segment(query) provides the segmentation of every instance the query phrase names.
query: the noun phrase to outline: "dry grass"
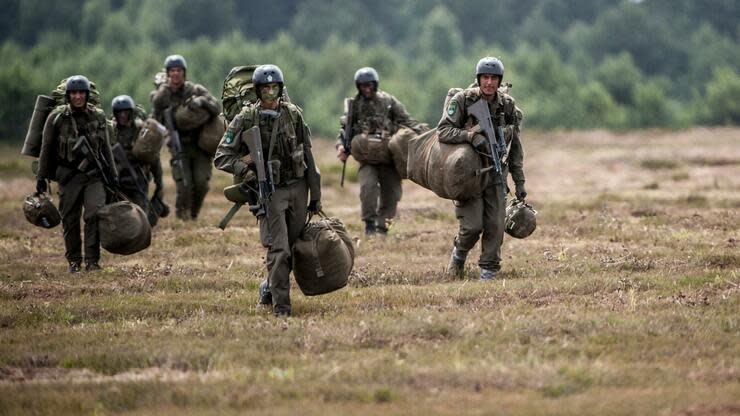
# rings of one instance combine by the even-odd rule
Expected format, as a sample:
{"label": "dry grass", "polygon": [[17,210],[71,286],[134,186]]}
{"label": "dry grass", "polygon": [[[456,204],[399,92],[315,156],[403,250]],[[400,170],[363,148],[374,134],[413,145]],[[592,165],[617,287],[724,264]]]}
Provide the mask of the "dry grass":
{"label": "dry grass", "polygon": [[[24,222],[20,209],[22,197],[34,187],[24,160],[15,156],[17,149],[5,149],[0,164],[0,414],[296,414],[472,414],[717,415],[740,414],[740,214],[740,131],[733,129],[697,129],[681,132],[648,131],[615,135],[603,132],[532,134],[526,138],[528,189],[540,213],[538,230],[527,240],[506,240],[502,278],[489,284],[476,281],[475,251],[465,279],[452,279],[443,275],[456,225],[451,203],[406,181],[397,221],[386,239],[363,238],[355,166],[350,164],[346,191],[338,188],[338,171],[329,143],[316,141],[325,180],[325,211],[345,221],[357,244],[356,265],[348,288],[322,297],[305,298],[293,287],[294,318],[276,321],[267,309],[257,307],[257,286],[264,273],[264,251],[258,243],[255,221],[242,211],[224,233],[215,226],[229,207],[220,191],[231,179],[217,172],[201,220],[186,225],[168,217],[156,228],[153,243],[147,251],[126,257],[103,254],[104,271],[66,275],[61,230],[41,230]],[[172,182],[168,178],[167,199],[173,200]]]}

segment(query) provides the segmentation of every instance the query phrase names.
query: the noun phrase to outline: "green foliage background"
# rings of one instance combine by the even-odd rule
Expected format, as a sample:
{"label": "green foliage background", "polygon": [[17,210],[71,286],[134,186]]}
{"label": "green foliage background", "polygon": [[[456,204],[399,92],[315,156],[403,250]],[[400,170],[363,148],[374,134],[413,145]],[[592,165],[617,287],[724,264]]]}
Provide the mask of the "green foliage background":
{"label": "green foliage background", "polygon": [[303,107],[313,132],[330,137],[337,131],[343,97],[354,93],[353,72],[361,66],[376,66],[381,76],[381,87],[400,98],[414,117],[436,126],[447,88],[467,85],[473,80],[475,62],[484,55],[501,56],[506,66],[505,80],[514,84],[512,92],[525,113],[526,128],[583,128],[684,127],[692,125],[740,125],[740,20],[740,2],[733,0],[698,1],[686,0],[467,0],[389,0],[381,2],[354,0],[255,1],[223,0],[69,0],[65,1],[3,0],[0,21],[0,140],[21,140],[37,94],[48,93],[64,77],[81,72],[98,84],[108,111],[111,98],[124,92],[146,107],[153,78],[167,54],[179,53],[187,57],[189,78],[220,96],[222,79],[232,66],[273,62],[283,69],[292,99]]}

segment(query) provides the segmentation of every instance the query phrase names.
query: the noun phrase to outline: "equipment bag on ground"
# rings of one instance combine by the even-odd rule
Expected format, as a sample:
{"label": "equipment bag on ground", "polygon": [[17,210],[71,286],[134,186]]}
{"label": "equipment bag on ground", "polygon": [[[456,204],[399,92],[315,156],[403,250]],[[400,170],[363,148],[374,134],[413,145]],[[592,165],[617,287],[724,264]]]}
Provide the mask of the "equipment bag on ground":
{"label": "equipment bag on ground", "polygon": [[409,179],[425,188],[430,190],[442,198],[456,200],[466,200],[481,195],[488,181],[489,174],[480,174],[480,170],[486,167],[477,152],[468,144],[445,144],[439,142],[437,130],[433,129],[414,138],[409,141],[407,170]]}
{"label": "equipment bag on ground", "polygon": [[324,213],[320,212],[321,220],[307,223],[301,233],[293,248],[293,272],[297,283],[303,294],[307,296],[319,295],[331,292],[346,286],[354,261],[354,250],[353,243],[343,224],[339,219],[327,217]]}
{"label": "equipment bag on ground", "polygon": [[408,176],[407,171],[408,157],[409,141],[415,137],[416,137],[416,133],[412,130],[406,127],[401,127],[391,138],[388,145],[393,162],[398,173],[402,179],[406,179]]}
{"label": "equipment bag on ground", "polygon": [[27,196],[24,201],[23,210],[25,218],[32,224],[44,228],[52,228],[61,223],[61,216],[49,195],[45,193],[39,194],[35,193]]}
{"label": "equipment bag on ground", "polygon": [[151,227],[146,213],[137,205],[129,201],[120,201],[105,206],[99,209],[97,213],[101,246],[107,251],[115,254],[128,255],[136,253],[149,247],[151,240]]}

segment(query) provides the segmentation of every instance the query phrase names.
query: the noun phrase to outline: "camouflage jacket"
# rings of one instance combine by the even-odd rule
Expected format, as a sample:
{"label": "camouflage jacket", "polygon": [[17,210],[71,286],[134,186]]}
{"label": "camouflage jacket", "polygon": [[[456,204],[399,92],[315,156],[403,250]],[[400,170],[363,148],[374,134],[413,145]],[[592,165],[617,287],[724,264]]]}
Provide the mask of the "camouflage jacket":
{"label": "camouflage jacket", "polygon": [[[400,127],[404,126],[413,130],[418,134],[424,132],[428,127],[414,119],[408,114],[403,104],[391,94],[380,90],[370,99],[364,98],[360,93],[353,98],[351,138],[360,133],[375,134],[384,134],[389,139]],[[347,113],[340,120],[341,129],[343,132],[347,118]],[[341,144],[342,134],[340,130],[336,145]]]}
{"label": "camouflage jacket", "polygon": [[[234,174],[236,182],[243,180],[249,171],[257,171],[251,158],[246,144],[241,139],[241,133],[255,126],[259,126],[266,171],[268,163],[272,163],[274,167],[279,165],[277,173],[273,167],[273,184],[277,187],[286,186],[301,180],[305,180],[311,193],[311,200],[320,200],[320,174],[313,159],[310,131],[303,118],[302,112],[298,106],[281,100],[277,112],[262,109],[259,99],[256,103],[246,105],[232,121],[226,131],[217,149],[214,160],[216,168]],[[271,139],[274,135],[275,140],[271,147]]]}
{"label": "camouflage jacket", "polygon": [[[494,124],[503,127],[508,150],[506,162],[514,183],[525,183],[523,168],[523,150],[520,139],[520,127],[523,116],[522,111],[516,106],[514,98],[499,90],[489,106]],[[479,123],[474,116],[468,114],[467,108],[482,98],[479,88],[473,87],[461,91],[456,94],[448,101],[437,127],[439,141],[443,143],[455,144],[464,143],[471,143],[475,133],[470,130]]]}
{"label": "camouflage jacket", "polygon": [[[78,143],[80,136],[85,136],[96,154],[108,163],[110,174],[117,175],[112,155],[107,121],[102,110],[88,103],[84,110],[74,111],[69,104],[56,107],[49,115],[46,120],[43,132],[39,163],[38,178],[60,180],[62,176],[58,169],[62,168],[70,172],[76,170],[83,158],[73,152],[74,147]],[[94,169],[91,164],[88,169]]]}
{"label": "camouflage jacket", "polygon": [[180,106],[186,105],[191,100],[198,100],[200,105],[208,111],[211,115],[215,115],[219,113],[219,103],[210,93],[206,88],[199,84],[195,84],[189,81],[185,81],[184,85],[179,90],[173,91],[167,82],[162,84],[150,94],[153,107],[153,117],[160,123],[165,124],[164,117],[164,113],[169,107],[174,111]]}

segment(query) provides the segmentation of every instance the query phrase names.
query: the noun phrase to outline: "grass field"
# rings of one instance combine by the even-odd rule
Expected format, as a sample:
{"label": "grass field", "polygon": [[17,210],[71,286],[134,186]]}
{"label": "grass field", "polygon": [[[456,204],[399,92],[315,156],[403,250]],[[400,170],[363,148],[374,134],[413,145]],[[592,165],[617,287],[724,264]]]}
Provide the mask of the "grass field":
{"label": "grass field", "polygon": [[[343,190],[338,187],[339,167],[328,142],[316,142],[323,173],[325,212],[342,219],[356,240],[357,258],[348,287],[329,295],[308,298],[293,286],[293,318],[274,319],[269,309],[257,307],[257,287],[265,272],[254,218],[241,211],[224,232],[215,227],[229,205],[220,192],[231,178],[216,172],[201,219],[187,224],[168,217],[155,230],[151,248],[128,257],[103,253],[103,271],[67,275],[61,228],[46,231],[24,222],[20,206],[35,184],[18,149],[5,147],[0,163],[0,414],[179,414],[259,414],[518,415],[543,414],[636,415],[740,415],[740,129],[696,129],[677,132],[649,131],[615,134],[601,131],[526,135],[525,171],[531,201],[539,211],[539,228],[526,240],[505,239],[503,272],[495,282],[478,282],[477,251],[471,253],[466,279],[453,279],[443,275],[456,225],[452,204],[406,180],[397,220],[386,239],[364,239],[356,182]],[[166,198],[173,204],[174,191],[169,177]]]}

